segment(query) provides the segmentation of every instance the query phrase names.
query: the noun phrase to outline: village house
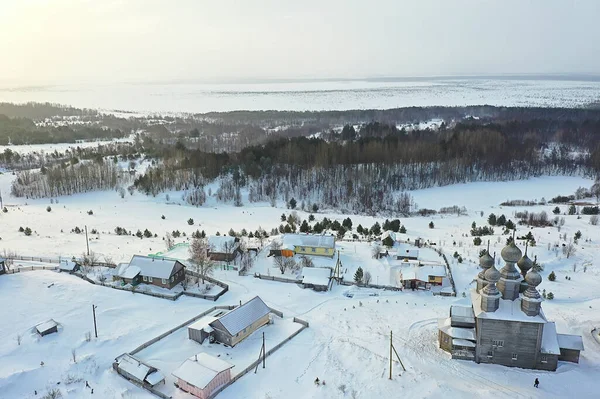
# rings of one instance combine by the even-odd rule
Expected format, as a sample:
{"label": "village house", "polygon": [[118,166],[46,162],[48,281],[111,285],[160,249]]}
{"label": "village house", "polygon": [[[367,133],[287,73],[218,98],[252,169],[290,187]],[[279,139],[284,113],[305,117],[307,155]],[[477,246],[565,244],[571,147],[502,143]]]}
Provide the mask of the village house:
{"label": "village house", "polygon": [[207,255],[211,260],[216,261],[232,262],[241,252],[240,241],[238,237],[226,236],[208,236],[208,246]]}
{"label": "village house", "polygon": [[335,253],[335,237],[331,235],[299,234],[284,234],[282,240],[282,244],[280,249],[275,249],[271,250],[269,256],[273,255],[277,256],[292,257],[295,255],[301,255],[324,256],[333,257]]}
{"label": "village house", "polygon": [[[542,277],[533,267],[533,263],[513,242],[500,252],[506,265],[499,271],[495,268],[495,260],[486,252],[480,259],[481,271],[478,275],[476,288],[471,291],[471,307],[451,306],[449,318],[440,320],[438,326],[438,336],[440,348],[450,353],[454,359],[472,360],[478,363],[487,363],[515,367],[555,371],[559,361],[579,362],[579,353],[583,350],[582,336],[557,334],[555,323],[547,320],[541,308],[542,299],[536,287],[541,283]],[[515,268],[516,263],[520,271]]]}
{"label": "village house", "polygon": [[125,353],[116,358],[113,367],[119,374],[131,381],[136,382],[139,384],[153,387],[157,385],[161,382],[165,383],[165,377],[159,370],[152,366],[129,354]]}
{"label": "village house", "polygon": [[113,276],[113,280],[120,280],[125,284],[136,285],[142,283],[154,285],[160,287],[171,289],[175,286],[183,281],[185,277],[185,268],[183,264],[177,260],[162,258],[156,258],[136,255],[131,260],[129,264],[121,264],[117,267]]}
{"label": "village house", "polygon": [[417,265],[413,265],[406,268],[402,268],[399,274],[399,279],[405,289],[426,289],[432,286],[439,286],[443,285],[444,279],[447,275],[445,267],[442,265],[427,265],[421,266]]}
{"label": "village house", "polygon": [[37,333],[41,336],[45,336],[49,334],[56,333],[58,332],[58,323],[53,320],[54,319],[50,319],[46,321],[35,326],[35,329]]}
{"label": "village house", "polygon": [[208,324],[212,329],[209,334],[213,336],[216,341],[232,347],[236,345],[247,337],[259,328],[269,323],[271,310],[261,299],[258,295],[244,304],[230,311],[225,313]]}
{"label": "village house", "polygon": [[176,379],[175,385],[180,389],[193,395],[201,399],[207,399],[217,390],[231,381],[231,369],[235,366],[223,360],[205,353],[200,353],[188,359],[175,370],[171,373]]}

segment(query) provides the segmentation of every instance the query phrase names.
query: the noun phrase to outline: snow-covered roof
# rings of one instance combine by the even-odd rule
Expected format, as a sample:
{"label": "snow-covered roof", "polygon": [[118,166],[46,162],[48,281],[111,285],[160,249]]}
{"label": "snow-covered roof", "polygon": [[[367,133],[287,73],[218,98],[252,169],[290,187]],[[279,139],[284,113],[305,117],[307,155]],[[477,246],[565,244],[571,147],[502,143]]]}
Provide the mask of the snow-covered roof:
{"label": "snow-covered roof", "polygon": [[[178,261],[171,259],[157,258],[135,255],[130,261],[128,269],[134,266],[139,268],[141,275],[155,278],[168,279],[177,271],[176,268]],[[123,273],[127,273],[126,269]]]}
{"label": "snow-covered roof", "polygon": [[396,256],[399,257],[405,257],[418,258],[419,252],[418,248],[415,247],[415,248],[407,246],[402,245],[396,249]]}
{"label": "snow-covered roof", "polygon": [[[78,263],[68,260],[61,260],[59,264],[59,269],[65,271],[72,271],[76,268],[77,264]],[[1,258],[0,261],[2,261]]]}
{"label": "snow-covered roof", "polygon": [[557,339],[559,348],[564,349],[583,351],[584,349],[582,337],[577,335],[563,334],[557,334]]}
{"label": "snow-covered roof", "polygon": [[128,279],[132,279],[136,277],[137,275],[141,273],[141,269],[139,267],[135,266],[130,266],[121,271],[121,273],[117,276]]}
{"label": "snow-covered roof", "polygon": [[452,319],[457,321],[469,323],[475,323],[473,308],[464,306],[453,305],[450,310],[450,314]]}
{"label": "snow-covered roof", "polygon": [[329,284],[329,280],[332,272],[330,268],[308,267],[304,267],[301,273],[302,277],[302,283],[307,284],[326,286]]}
{"label": "snow-covered roof", "polygon": [[152,367],[144,363],[138,359],[126,353],[117,358],[116,361],[118,365],[118,368],[131,375],[140,381],[144,381],[146,377],[153,369]]}
{"label": "snow-covered roof", "polygon": [[266,315],[270,313],[270,308],[262,301],[260,297],[256,296],[253,299],[221,316],[218,320],[227,330],[233,337],[238,333]]}
{"label": "snow-covered roof", "polygon": [[332,235],[299,234],[284,234],[282,241],[282,249],[287,249],[292,250],[299,246],[303,246],[321,248],[329,248],[327,249],[335,248],[335,237]]}
{"label": "snow-covered roof", "polygon": [[172,375],[198,388],[203,389],[220,373],[235,366],[221,359],[207,354],[203,352],[186,360],[180,367],[173,371]]}
{"label": "snow-covered roof", "polygon": [[152,373],[151,373],[146,377],[145,381],[147,381],[151,386],[155,386],[156,385],[165,379],[165,377],[160,371],[156,371]]}
{"label": "snow-covered roof", "polygon": [[559,355],[560,351],[557,338],[556,327],[554,322],[547,322],[543,327],[541,348],[541,352],[546,354],[550,354]]}
{"label": "snow-covered roof", "polygon": [[412,266],[401,270],[401,280],[403,281],[416,279],[424,282],[428,282],[430,276],[435,277],[446,277],[446,271],[444,265],[432,265],[430,266]]}
{"label": "snow-covered roof", "polygon": [[476,346],[477,345],[473,342],[467,340],[461,339],[453,339],[452,341],[452,345],[455,346],[473,347],[474,349]]}
{"label": "snow-covered roof", "polygon": [[453,338],[459,339],[470,340],[475,341],[476,339],[475,329],[473,328],[452,327],[451,324],[450,318],[444,319],[438,319],[438,329]]}
{"label": "snow-covered roof", "polygon": [[472,300],[474,313],[477,318],[499,320],[513,321],[535,323],[548,323],[541,309],[539,315],[529,316],[521,310],[521,298],[515,299],[514,301],[510,300],[499,299],[499,308],[494,312],[486,312],[481,309],[481,295],[473,289],[471,292],[471,298]]}
{"label": "snow-covered roof", "polygon": [[209,331],[208,328],[212,329],[213,328],[208,325],[211,323],[216,320],[217,320],[217,317],[211,316],[205,316],[196,321],[190,325],[189,324],[188,329],[197,330],[204,330]]}
{"label": "snow-covered roof", "polygon": [[57,324],[53,319],[50,319],[46,321],[35,326],[36,329],[39,334],[43,334],[42,333],[51,329],[58,326],[58,322]]}
{"label": "snow-covered roof", "polygon": [[234,251],[239,246],[239,242],[236,241],[236,237],[228,236],[208,236],[208,245],[210,249],[210,252],[221,253],[230,253]]}

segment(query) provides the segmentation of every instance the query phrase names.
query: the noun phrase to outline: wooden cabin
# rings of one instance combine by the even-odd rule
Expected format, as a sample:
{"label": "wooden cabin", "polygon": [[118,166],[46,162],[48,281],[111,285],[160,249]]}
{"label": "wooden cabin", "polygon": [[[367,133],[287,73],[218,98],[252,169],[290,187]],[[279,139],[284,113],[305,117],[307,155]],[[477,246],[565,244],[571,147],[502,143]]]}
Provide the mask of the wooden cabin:
{"label": "wooden cabin", "polygon": [[244,304],[226,313],[211,323],[210,326],[214,329],[213,333],[216,341],[232,347],[236,345],[247,337],[259,328],[269,323],[270,308],[262,301],[260,297],[257,296]]}
{"label": "wooden cabin", "polygon": [[231,380],[231,369],[235,366],[223,360],[205,353],[201,353],[188,359],[175,370],[171,373],[176,379],[175,386],[184,391],[200,399],[208,399],[213,393],[224,385],[229,384]]}

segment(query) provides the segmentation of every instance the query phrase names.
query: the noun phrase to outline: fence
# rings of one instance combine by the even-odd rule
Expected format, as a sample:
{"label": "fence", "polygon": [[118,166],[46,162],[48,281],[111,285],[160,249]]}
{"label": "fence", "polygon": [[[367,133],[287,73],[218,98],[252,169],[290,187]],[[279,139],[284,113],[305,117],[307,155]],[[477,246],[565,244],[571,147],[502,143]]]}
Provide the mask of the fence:
{"label": "fence", "polygon": [[[36,262],[45,263],[59,264],[63,260],[70,260],[74,259],[78,262],[82,262],[82,258],[63,256],[65,257],[55,258],[46,257],[24,256],[14,255],[12,256],[7,256],[5,259],[15,261],[15,260],[28,261],[32,261]],[[116,268],[116,264],[103,262],[95,262],[88,266],[97,267],[103,267]]]}
{"label": "fence", "polygon": [[58,270],[58,266],[27,266],[25,267],[21,267],[17,268],[9,269],[5,272],[8,274],[13,274],[27,271],[42,270]]}
{"label": "fence", "polygon": [[263,275],[259,273],[255,273],[254,276],[256,278],[273,281],[275,281],[287,283],[301,284],[302,280],[291,279],[280,277],[271,276]]}
{"label": "fence", "polygon": [[[395,291],[402,291],[402,287],[390,286],[385,285],[367,284],[358,284],[359,287],[371,288]],[[340,284],[346,286],[350,286],[357,285],[356,283],[343,280],[339,282]]]}
{"label": "fence", "polygon": [[223,309],[230,310],[236,307],[234,306],[215,306],[186,321],[173,328],[162,334],[150,340],[139,346],[129,353],[130,355],[134,355],[151,345],[166,337],[176,331],[197,320],[218,309]]}
{"label": "fence", "polygon": [[[222,386],[211,394],[207,399],[214,399],[218,394],[241,378],[249,372],[257,367],[262,361],[262,359],[258,359],[253,362],[247,367],[241,371],[230,380],[227,384]],[[296,336],[305,329],[308,328],[308,322],[298,319],[294,317],[293,321],[298,323],[302,325],[300,329],[296,331],[289,336],[283,341],[276,345],[272,348],[270,350],[266,351],[265,358],[271,355]]]}
{"label": "fence", "polygon": [[283,312],[281,312],[275,309],[269,307],[270,311],[275,314],[281,318],[283,318]]}

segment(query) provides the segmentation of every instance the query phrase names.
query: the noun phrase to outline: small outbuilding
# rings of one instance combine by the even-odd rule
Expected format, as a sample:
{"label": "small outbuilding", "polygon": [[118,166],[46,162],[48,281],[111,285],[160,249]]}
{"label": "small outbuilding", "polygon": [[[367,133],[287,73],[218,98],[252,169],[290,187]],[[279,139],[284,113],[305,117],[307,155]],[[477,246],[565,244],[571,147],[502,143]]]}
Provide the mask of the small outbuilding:
{"label": "small outbuilding", "polygon": [[59,269],[62,273],[63,272],[73,273],[80,270],[80,264],[73,260],[61,259],[59,263]]}
{"label": "small outbuilding", "polygon": [[51,319],[47,321],[39,324],[35,326],[35,329],[37,333],[41,336],[43,336],[58,332],[58,323],[56,322],[52,319]]}
{"label": "small outbuilding", "polygon": [[235,366],[217,357],[215,357],[203,352],[188,359],[171,374],[176,378],[175,384],[178,388],[195,396],[201,399],[207,399],[218,389],[231,382],[231,369]]}
{"label": "small outbuilding", "polygon": [[259,328],[269,323],[269,317],[271,310],[262,300],[258,295],[244,304],[226,313],[211,323],[210,326],[214,329],[213,333],[216,341],[232,347],[239,343]]}
{"label": "small outbuilding", "polygon": [[566,334],[557,334],[558,345],[560,350],[560,354],[557,360],[563,361],[567,361],[575,363],[579,363],[580,352],[584,350],[583,342],[581,336]]}
{"label": "small outbuilding", "polygon": [[208,338],[213,335],[214,329],[209,325],[217,319],[217,317],[211,316],[205,316],[188,326],[188,335],[189,339],[193,340],[201,344]]}
{"label": "small outbuilding", "polygon": [[121,375],[126,378],[139,384],[153,386],[165,381],[165,377],[159,370],[152,366],[129,354],[126,353],[116,358],[113,364],[113,368]]}
{"label": "small outbuilding", "polygon": [[6,260],[4,258],[0,258],[0,275],[7,273],[7,271]]}
{"label": "small outbuilding", "polygon": [[310,267],[304,267],[301,272],[302,278],[302,284],[304,288],[311,288],[316,291],[327,291],[328,289],[331,276],[332,272],[332,268]]}
{"label": "small outbuilding", "polygon": [[207,255],[211,260],[216,261],[232,262],[241,252],[239,237],[225,236],[208,236],[208,244],[209,248],[207,251]]}

